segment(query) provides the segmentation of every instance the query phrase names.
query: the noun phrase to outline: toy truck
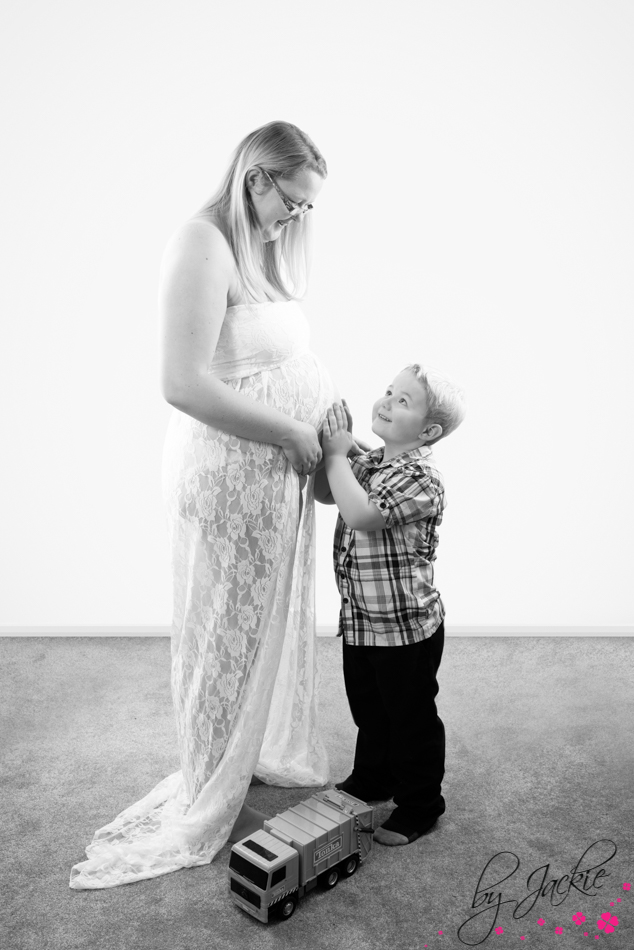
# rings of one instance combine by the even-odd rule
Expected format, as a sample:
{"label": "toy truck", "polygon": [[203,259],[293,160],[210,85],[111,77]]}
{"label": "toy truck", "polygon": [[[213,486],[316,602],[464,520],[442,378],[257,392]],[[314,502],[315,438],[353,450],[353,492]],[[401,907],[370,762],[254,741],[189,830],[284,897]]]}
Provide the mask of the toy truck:
{"label": "toy truck", "polygon": [[233,845],[229,865],[229,883],[231,899],[243,910],[265,923],[275,917],[285,920],[292,916],[301,897],[318,885],[325,889],[333,889],[341,877],[350,877],[371,851],[374,809],[360,800],[338,790],[333,789],[316,793],[305,801],[266,821],[264,827]]}

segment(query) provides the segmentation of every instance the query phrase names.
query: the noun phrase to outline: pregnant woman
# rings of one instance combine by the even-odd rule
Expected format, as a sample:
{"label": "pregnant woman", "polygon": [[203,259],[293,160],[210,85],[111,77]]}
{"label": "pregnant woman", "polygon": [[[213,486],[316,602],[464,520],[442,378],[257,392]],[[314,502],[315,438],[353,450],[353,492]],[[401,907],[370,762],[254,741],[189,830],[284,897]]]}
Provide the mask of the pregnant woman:
{"label": "pregnant woman", "polygon": [[327,409],[337,396],[329,376],[309,348],[308,325],[295,298],[306,288],[311,209],[327,175],[326,162],[308,136],[290,123],[271,122],[246,137],[237,148],[221,186],[208,205],[176,232],[165,251],[160,288],[164,396],[174,409],[164,447],[164,486],[171,539],[174,594],[172,637],[172,692],[176,712],[181,768],[94,835],[86,860],[72,868],[71,887],[79,889],[114,886],[209,862],[228,840],[237,840],[261,826],[265,817],[244,804],[253,774],[266,783],[288,786],[325,785],[327,761],[316,727],[314,616],[314,507],[312,474],[322,457],[318,437]]}

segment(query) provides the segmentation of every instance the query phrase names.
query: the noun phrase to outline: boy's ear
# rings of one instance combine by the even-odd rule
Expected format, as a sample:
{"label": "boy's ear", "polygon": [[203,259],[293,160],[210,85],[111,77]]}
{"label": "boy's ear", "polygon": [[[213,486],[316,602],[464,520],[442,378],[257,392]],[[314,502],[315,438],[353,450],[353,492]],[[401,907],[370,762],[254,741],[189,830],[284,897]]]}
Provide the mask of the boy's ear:
{"label": "boy's ear", "polygon": [[420,434],[418,438],[427,442],[438,439],[442,434],[442,428],[439,424],[435,423],[426,427]]}

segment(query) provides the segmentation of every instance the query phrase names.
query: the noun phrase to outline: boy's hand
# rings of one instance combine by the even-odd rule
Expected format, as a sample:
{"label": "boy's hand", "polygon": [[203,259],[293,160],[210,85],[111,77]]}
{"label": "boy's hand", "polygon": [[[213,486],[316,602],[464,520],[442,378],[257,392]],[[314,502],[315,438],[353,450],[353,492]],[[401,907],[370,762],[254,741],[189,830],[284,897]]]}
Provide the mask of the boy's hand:
{"label": "boy's hand", "polygon": [[371,445],[361,440],[352,437],[353,421],[351,413],[346,400],[342,398],[342,402],[346,417],[347,425],[348,430],[352,438],[352,443],[350,451],[350,457],[373,450]]}
{"label": "boy's hand", "polygon": [[328,409],[322,432],[322,447],[324,456],[342,455],[347,456],[354,444],[351,434],[348,430],[348,424],[346,414],[342,406],[336,403]]}

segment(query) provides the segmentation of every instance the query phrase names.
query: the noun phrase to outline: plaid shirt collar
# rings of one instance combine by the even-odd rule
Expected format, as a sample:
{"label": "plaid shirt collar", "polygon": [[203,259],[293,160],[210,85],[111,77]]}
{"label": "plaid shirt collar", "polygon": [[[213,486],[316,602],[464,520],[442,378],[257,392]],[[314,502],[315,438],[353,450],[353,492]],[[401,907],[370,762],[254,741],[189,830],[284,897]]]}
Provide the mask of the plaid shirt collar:
{"label": "plaid shirt collar", "polygon": [[358,463],[367,467],[380,468],[386,468],[391,466],[395,468],[400,467],[413,459],[425,459],[432,455],[432,449],[428,446],[421,446],[408,451],[403,452],[385,461],[383,459],[385,448],[386,447],[382,446],[360,456],[355,456]]}

